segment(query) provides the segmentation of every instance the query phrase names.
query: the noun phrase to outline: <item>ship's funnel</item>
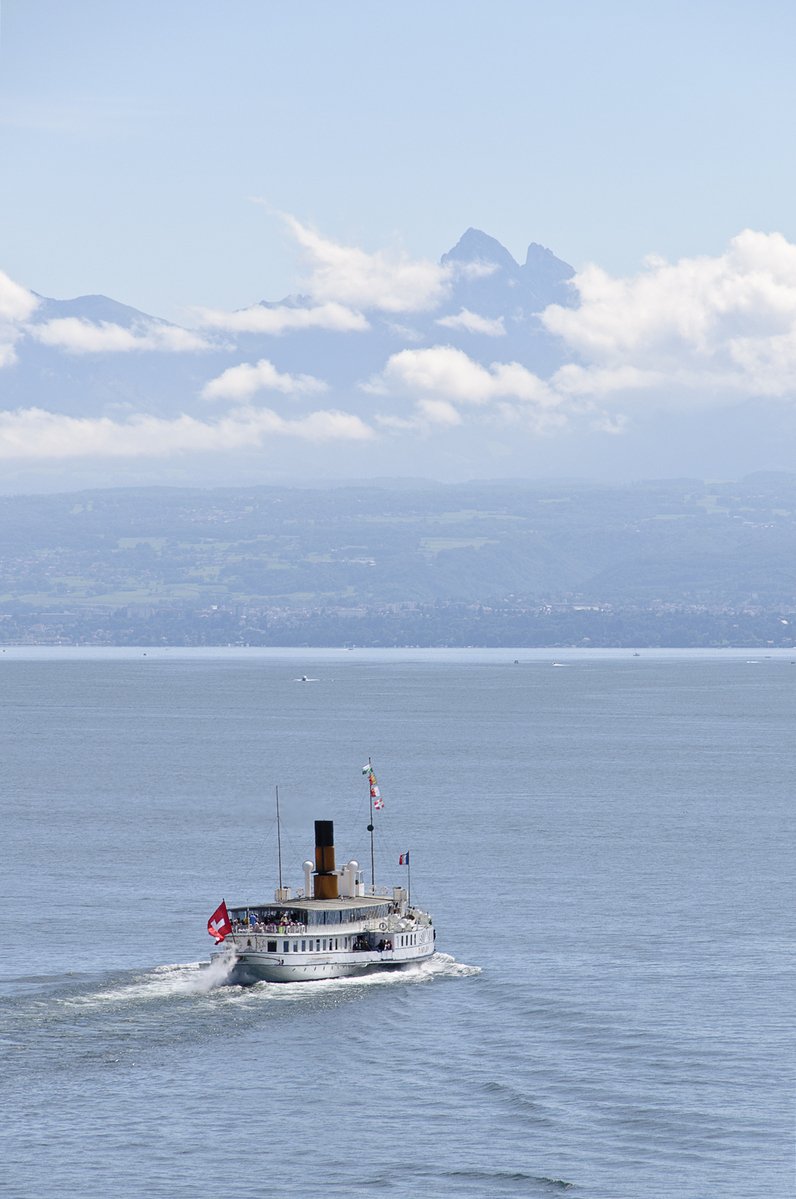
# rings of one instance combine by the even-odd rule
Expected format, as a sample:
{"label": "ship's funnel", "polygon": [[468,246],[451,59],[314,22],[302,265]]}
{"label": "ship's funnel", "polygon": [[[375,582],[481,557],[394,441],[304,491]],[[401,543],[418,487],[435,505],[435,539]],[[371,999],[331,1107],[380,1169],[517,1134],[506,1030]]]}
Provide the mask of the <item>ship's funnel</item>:
{"label": "ship's funnel", "polygon": [[314,899],[337,899],[339,894],[338,879],[335,866],[334,833],[332,821],[315,821],[315,861],[316,869],[313,889]]}

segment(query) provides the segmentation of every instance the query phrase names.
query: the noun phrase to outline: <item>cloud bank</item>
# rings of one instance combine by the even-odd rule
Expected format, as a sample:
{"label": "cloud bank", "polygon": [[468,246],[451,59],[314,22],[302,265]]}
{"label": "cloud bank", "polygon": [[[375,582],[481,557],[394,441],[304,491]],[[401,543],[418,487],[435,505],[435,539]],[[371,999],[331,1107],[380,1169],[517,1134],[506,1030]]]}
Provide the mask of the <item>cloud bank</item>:
{"label": "cloud bank", "polygon": [[348,246],[324,237],[290,215],[284,215],[285,222],[304,253],[311,271],[304,286],[313,299],[322,302],[338,302],[356,309],[374,309],[393,314],[424,311],[437,307],[447,296],[453,271],[429,260],[413,260],[403,253],[367,252],[357,247]]}
{"label": "cloud bank", "polygon": [[657,257],[648,259],[643,270],[632,277],[613,277],[597,266],[588,267],[574,278],[581,305],[573,310],[551,305],[541,315],[541,321],[580,360],[562,367],[551,383],[564,394],[592,395],[602,400],[627,398],[632,391],[639,401],[705,404],[750,397],[793,398],[796,394],[796,247],[778,233],[768,234],[746,230],[732,240],[725,253],[715,257],[686,258],[671,264]]}
{"label": "cloud bank", "polygon": [[198,309],[197,314],[199,322],[204,326],[216,328],[233,333],[258,333],[279,336],[289,332],[311,329],[322,329],[338,332],[362,332],[371,327],[364,315],[342,304],[332,301],[308,307],[295,307],[291,305],[258,305],[232,312],[213,309]]}
{"label": "cloud bank", "polygon": [[521,420],[526,426],[539,432],[564,423],[566,398],[521,364],[495,362],[486,368],[461,350],[450,346],[437,346],[426,349],[407,349],[391,356],[382,372],[362,387],[372,395],[415,401],[415,416],[391,421],[389,415],[380,414],[380,423],[389,427],[426,427],[430,424],[453,426],[462,423],[462,409],[489,409],[492,415],[512,423]]}
{"label": "cloud bank", "polygon": [[[468,424],[487,424],[510,440],[517,430],[540,437],[574,424],[611,434],[622,433],[642,411],[695,411],[763,400],[796,401],[796,247],[780,234],[743,231],[720,254],[667,261],[651,256],[636,273],[618,277],[593,264],[574,276],[577,307],[548,306],[538,317],[541,327],[558,341],[561,365],[544,376],[531,368],[531,338],[525,363],[520,327],[511,316],[511,353],[500,359],[500,340],[508,334],[504,317],[486,317],[465,307],[439,316],[462,272],[489,273],[491,264],[437,264],[386,251],[373,253],[326,238],[289,215],[283,218],[302,249],[307,266],[306,303],[253,306],[230,314],[216,309],[200,310],[202,325],[230,334],[281,336],[315,328],[341,334],[374,332],[378,369],[368,366],[346,384],[354,409],[371,412],[367,419],[336,407],[299,416],[279,413],[280,401],[329,393],[330,383],[318,374],[283,371],[268,357],[240,362],[198,385],[186,401],[212,400],[229,407],[214,420],[188,414],[169,421],[141,412],[128,420],[68,418],[36,408],[0,413],[0,457],[152,456],[259,445],[272,436],[324,441],[361,440],[415,433],[440,436]],[[0,367],[14,368],[23,336],[70,355],[146,352],[193,354],[215,347],[202,334],[151,320],[129,326],[72,317],[37,322],[38,298],[0,272]],[[496,340],[487,360],[483,341],[466,343],[470,352],[444,343],[446,332]],[[259,394],[269,394],[269,408],[251,406]],[[304,345],[290,361],[305,363]]]}
{"label": "cloud bank", "polygon": [[129,329],[111,322],[92,322],[83,318],[67,317],[52,320],[29,327],[29,334],[43,344],[62,349],[71,354],[113,353],[137,351],[158,351],[184,353],[201,351],[212,348],[200,335],[177,326],[155,323],[142,324]]}
{"label": "cloud bank", "polygon": [[170,420],[140,414],[124,422],[103,418],[75,418],[34,408],[0,413],[0,460],[96,458],[157,458],[188,453],[261,448],[269,438],[290,437],[309,442],[350,441],[368,441],[374,437],[373,429],[356,416],[338,411],[317,411],[296,419],[285,419],[273,410],[243,407],[216,421],[202,421],[185,414]]}
{"label": "cloud bank", "polygon": [[441,327],[489,336],[505,336],[506,332],[503,316],[493,319],[484,317],[463,307],[458,314],[452,315],[437,319],[435,323]]}
{"label": "cloud bank", "polygon": [[[377,419],[386,429],[427,429],[435,423],[451,427],[475,416],[514,425],[520,420],[535,432],[545,433],[584,418],[593,429],[616,435],[642,410],[701,410],[763,399],[796,402],[796,247],[778,233],[767,234],[746,230],[733,239],[724,254],[682,259],[674,263],[651,257],[637,274],[618,278],[595,266],[589,266],[573,279],[581,302],[577,308],[550,306],[539,315],[544,328],[559,338],[567,361],[545,379],[517,362],[480,363],[460,349],[442,345],[398,351],[363,387],[368,393],[415,404],[410,415],[383,413]],[[463,309],[457,316],[438,319],[438,326],[479,332],[484,319]]]}

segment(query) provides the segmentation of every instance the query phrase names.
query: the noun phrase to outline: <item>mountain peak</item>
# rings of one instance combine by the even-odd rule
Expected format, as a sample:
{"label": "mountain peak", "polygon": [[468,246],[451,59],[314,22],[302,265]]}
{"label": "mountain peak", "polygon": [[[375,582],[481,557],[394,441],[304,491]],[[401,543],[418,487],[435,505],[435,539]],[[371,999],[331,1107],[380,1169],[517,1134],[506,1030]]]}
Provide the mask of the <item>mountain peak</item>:
{"label": "mountain peak", "polygon": [[528,247],[524,268],[525,272],[537,279],[544,279],[551,283],[564,281],[573,278],[576,272],[569,264],[559,259],[547,248],[537,243],[531,243]]}
{"label": "mountain peak", "polygon": [[65,300],[57,300],[34,293],[40,301],[36,315],[38,320],[47,320],[74,317],[96,323],[103,322],[117,324],[127,328],[142,322],[153,323],[166,323],[157,318],[101,294],[84,295]]}
{"label": "mountain peak", "polygon": [[444,266],[449,262],[469,262],[481,261],[495,264],[513,273],[519,269],[519,265],[507,249],[497,240],[481,230],[469,227],[453,248],[442,256],[441,262]]}

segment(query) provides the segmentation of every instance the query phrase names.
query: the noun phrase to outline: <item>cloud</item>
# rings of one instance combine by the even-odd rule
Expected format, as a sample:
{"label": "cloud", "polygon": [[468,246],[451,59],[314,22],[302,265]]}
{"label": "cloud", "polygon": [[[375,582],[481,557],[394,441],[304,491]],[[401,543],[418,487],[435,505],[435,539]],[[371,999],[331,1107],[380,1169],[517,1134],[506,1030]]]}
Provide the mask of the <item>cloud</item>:
{"label": "cloud", "polygon": [[176,326],[154,323],[142,323],[128,329],[115,323],[102,321],[97,323],[79,317],[65,317],[27,327],[30,335],[46,345],[62,349],[74,354],[111,353],[138,351],[195,352],[212,348],[210,344],[199,335]]}
{"label": "cloud", "polygon": [[[685,258],[674,263],[650,257],[638,273],[621,278],[592,265],[575,277],[580,307],[549,306],[540,316],[545,329],[559,336],[569,359],[546,380],[517,362],[482,364],[454,347],[406,348],[390,357],[382,371],[363,386],[370,394],[413,401],[411,412],[377,418],[384,427],[427,430],[434,424],[434,413],[426,407],[430,402],[450,406],[438,409],[439,426],[475,413],[510,425],[519,421],[540,431],[580,420],[605,433],[622,433],[635,409],[714,408],[759,397],[796,400],[796,247],[781,235],[746,231],[735,237],[721,255]],[[440,326],[474,330],[478,315],[466,311],[436,321]]]}
{"label": "cloud", "polygon": [[204,326],[218,328],[234,333],[264,333],[278,336],[288,332],[313,328],[342,332],[361,332],[371,327],[364,315],[342,304],[331,301],[307,308],[287,305],[268,306],[258,305],[232,312],[210,309],[199,309],[197,313],[199,321]]}
{"label": "cloud", "polygon": [[574,277],[581,303],[578,308],[548,307],[541,315],[542,324],[582,360],[561,368],[550,383],[567,395],[647,399],[660,403],[716,404],[748,397],[796,397],[796,247],[778,233],[768,234],[747,230],[736,236],[721,256],[686,258],[672,264],[656,257],[648,258],[642,271],[631,277],[614,277],[593,265]]}
{"label": "cloud", "polygon": [[29,291],[15,282],[4,272],[0,271],[0,323],[20,323],[28,319],[33,314],[39,303],[38,298]]}
{"label": "cloud", "polygon": [[375,419],[381,427],[397,432],[418,431],[428,432],[438,428],[453,428],[462,424],[462,415],[450,402],[443,400],[420,400],[415,403],[414,415],[407,417],[384,414],[377,415]]}
{"label": "cloud", "polygon": [[284,214],[283,218],[306,256],[310,267],[310,274],[305,286],[312,298],[321,302],[337,302],[359,309],[374,309],[392,313],[423,311],[435,308],[446,298],[453,270],[428,260],[412,260],[405,253],[379,251],[372,253],[325,238],[290,215]]}
{"label": "cloud", "polygon": [[496,262],[488,262],[480,259],[469,261],[452,261],[450,265],[457,276],[470,280],[482,279],[493,275],[501,269]]}
{"label": "cloud", "polygon": [[461,350],[448,346],[438,346],[427,349],[407,349],[391,356],[382,372],[363,385],[363,390],[375,396],[409,399],[415,404],[410,417],[380,415],[377,419],[384,427],[428,429],[432,425],[452,427],[463,422],[463,410],[480,410],[492,419],[505,423],[521,422],[538,433],[567,422],[567,407],[574,412],[582,405],[558,392],[521,364],[496,362],[485,368]]}
{"label": "cloud", "polygon": [[38,298],[29,291],[15,282],[4,272],[0,271],[0,368],[12,365],[16,360],[15,342],[22,336],[22,326],[33,314],[39,303]]}
{"label": "cloud", "polygon": [[13,365],[17,360],[17,355],[14,347],[14,343],[17,339],[19,335],[11,328],[5,329],[0,324],[0,369]]}
{"label": "cloud", "polygon": [[532,372],[518,363],[493,363],[487,368],[470,358],[464,351],[448,346],[437,346],[427,349],[407,349],[391,356],[382,372],[363,388],[373,394],[411,396],[442,399],[465,405],[484,405],[500,397],[544,405],[553,405],[559,401],[547,384]]}
{"label": "cloud", "polygon": [[495,319],[488,318],[472,312],[463,307],[458,314],[452,315],[437,319],[435,323],[441,327],[490,336],[504,336],[506,332],[502,316]]}
{"label": "cloud", "polygon": [[284,394],[307,393],[317,393],[327,390],[327,383],[312,376],[303,374],[295,376],[285,373],[280,373],[268,359],[261,359],[254,365],[245,363],[229,368],[206,384],[202,390],[202,397],[206,399],[220,399],[245,400],[260,391],[267,390],[276,391]]}
{"label": "cloud", "polygon": [[102,418],[76,418],[32,408],[0,413],[0,460],[141,457],[158,457],[191,452],[222,451],[259,448],[269,437],[291,437],[314,442],[372,440],[375,431],[355,415],[339,411],[316,411],[297,419],[285,419],[272,410],[243,407],[216,421],[204,421],[185,415],[169,420],[141,414],[123,422]]}

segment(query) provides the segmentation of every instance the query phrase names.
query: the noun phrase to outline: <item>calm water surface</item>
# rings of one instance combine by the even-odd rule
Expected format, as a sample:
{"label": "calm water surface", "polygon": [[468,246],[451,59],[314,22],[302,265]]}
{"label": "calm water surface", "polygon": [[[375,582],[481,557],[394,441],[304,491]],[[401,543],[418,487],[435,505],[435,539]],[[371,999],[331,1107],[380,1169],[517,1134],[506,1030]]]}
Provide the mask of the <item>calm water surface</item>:
{"label": "calm water surface", "polygon": [[[579,1196],[583,1199],[749,1199],[793,1196],[793,793],[796,776],[796,667],[787,656],[610,654],[548,653],[8,651],[0,657],[0,708],[5,922],[0,983],[0,1092],[3,1098],[0,1192],[22,1199],[97,1195],[191,1199],[233,1196]],[[277,869],[272,786],[280,784],[286,875],[299,886],[315,818],[334,818],[339,858],[368,860],[363,762],[372,755],[387,806],[378,817],[379,882],[402,881],[397,854],[411,849],[413,896],[434,912],[440,954],[426,966],[360,981],[230,988],[198,968],[212,946],[203,926],[218,902],[269,898]]]}

